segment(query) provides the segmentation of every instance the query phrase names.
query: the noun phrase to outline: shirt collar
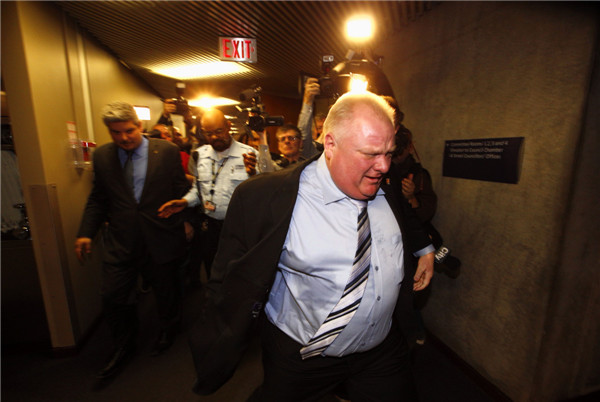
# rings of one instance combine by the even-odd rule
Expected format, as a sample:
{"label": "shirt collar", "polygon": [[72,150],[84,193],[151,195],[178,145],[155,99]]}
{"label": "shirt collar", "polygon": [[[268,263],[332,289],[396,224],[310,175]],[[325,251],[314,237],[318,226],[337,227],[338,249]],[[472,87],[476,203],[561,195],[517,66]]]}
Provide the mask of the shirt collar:
{"label": "shirt collar", "polygon": [[[137,157],[147,154],[149,147],[149,139],[144,136],[142,136],[142,143],[136,148],[132,151],[132,159],[137,159]],[[127,158],[127,151],[119,147],[118,146],[118,150],[120,157],[125,158]]]}
{"label": "shirt collar", "polygon": [[225,151],[218,153],[214,149],[211,145],[208,145],[209,149],[209,157],[215,161],[219,161],[227,157],[233,157],[240,156],[242,152],[240,150],[239,144],[236,140],[232,138],[230,145]]}

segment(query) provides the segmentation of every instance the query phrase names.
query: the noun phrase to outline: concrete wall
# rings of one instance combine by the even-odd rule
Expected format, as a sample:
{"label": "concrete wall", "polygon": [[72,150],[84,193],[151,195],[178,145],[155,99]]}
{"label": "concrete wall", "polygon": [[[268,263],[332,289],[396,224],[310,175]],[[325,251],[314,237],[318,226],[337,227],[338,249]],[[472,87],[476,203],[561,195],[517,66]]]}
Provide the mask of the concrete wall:
{"label": "concrete wall", "polygon": [[2,75],[6,88],[24,195],[30,218],[34,248],[53,348],[68,348],[76,345],[100,313],[100,268],[98,252],[94,253],[95,259],[81,266],[73,254],[73,245],[83,209],[92,184],[92,171],[75,168],[67,134],[67,121],[76,122],[79,139],[95,140],[100,145],[109,141],[109,135],[100,118],[101,107],[110,101],[121,100],[151,107],[153,120],[158,118],[162,105],[145,84],[138,80],[110,54],[79,31],[72,21],[49,2],[2,2]]}
{"label": "concrete wall", "polygon": [[597,210],[600,197],[600,157],[600,87],[600,55],[597,49],[584,124],[576,154],[573,175],[570,181],[571,195],[566,212],[566,221],[560,248],[560,254],[548,309],[547,319],[536,376],[537,396],[560,395],[570,396],[597,390],[600,386],[600,243],[600,215]]}
{"label": "concrete wall", "polygon": [[[417,150],[425,167],[431,172],[439,203],[435,224],[454,253],[463,263],[461,275],[455,280],[441,274],[435,278],[431,295],[423,312],[427,327],[468,363],[514,400],[556,400],[600,388],[598,360],[591,362],[585,355],[594,352],[581,346],[597,345],[598,313],[590,314],[590,307],[598,305],[598,259],[597,230],[589,223],[584,231],[564,230],[572,218],[573,189],[598,196],[598,189],[584,182],[575,182],[577,161],[580,156],[594,56],[598,34],[598,16],[594,4],[499,2],[442,2],[403,31],[387,39],[375,51],[385,56],[383,68],[406,115],[404,123],[413,133]],[[521,176],[518,185],[442,177],[444,140],[508,137],[525,137]],[[579,276],[596,285],[579,288],[559,281],[571,279],[570,269],[580,270]],[[588,314],[572,320],[558,300],[570,298],[569,308],[584,307]],[[587,219],[598,223],[597,208],[580,200],[580,206],[588,206]],[[588,245],[586,258],[584,253],[563,257],[576,244]],[[546,331],[565,326],[574,328],[576,332],[562,331],[561,335],[553,337]],[[597,126],[586,135],[598,152]],[[564,356],[565,345],[570,345],[574,356]],[[573,257],[588,264],[573,267]],[[597,183],[597,171],[587,165],[587,174],[594,174]],[[587,319],[586,328],[581,328],[581,318]],[[560,305],[562,316],[556,317]]]}

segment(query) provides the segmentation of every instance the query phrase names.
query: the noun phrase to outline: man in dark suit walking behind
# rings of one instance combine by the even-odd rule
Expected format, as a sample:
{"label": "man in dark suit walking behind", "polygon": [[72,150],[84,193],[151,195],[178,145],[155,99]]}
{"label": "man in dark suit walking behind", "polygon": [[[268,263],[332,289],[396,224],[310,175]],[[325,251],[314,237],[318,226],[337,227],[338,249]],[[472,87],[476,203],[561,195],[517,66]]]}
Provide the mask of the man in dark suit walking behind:
{"label": "man in dark suit walking behind", "polygon": [[92,239],[102,227],[104,252],[103,257],[103,283],[102,292],[104,312],[114,338],[116,349],[105,368],[98,373],[98,378],[107,378],[113,376],[133,354],[138,327],[136,304],[137,300],[136,289],[138,275],[142,274],[151,285],[155,292],[160,322],[160,333],[152,353],[159,354],[170,346],[177,331],[180,319],[180,295],[178,291],[177,265],[184,253],[185,233],[182,218],[175,216],[168,219],[159,219],[156,212],[159,206],[172,198],[179,198],[187,192],[189,186],[183,171],[178,147],[164,140],[144,138],[141,123],[132,105],[124,102],[114,102],[104,107],[102,117],[114,142],[99,147],[94,155],[94,184],[86,205],[75,246],[77,257],[82,261],[91,251]]}

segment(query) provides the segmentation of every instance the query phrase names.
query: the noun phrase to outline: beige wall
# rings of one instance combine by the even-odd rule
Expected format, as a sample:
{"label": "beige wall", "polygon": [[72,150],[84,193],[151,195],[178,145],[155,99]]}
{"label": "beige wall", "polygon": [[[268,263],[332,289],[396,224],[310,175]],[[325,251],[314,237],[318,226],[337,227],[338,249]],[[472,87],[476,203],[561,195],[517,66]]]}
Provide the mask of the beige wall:
{"label": "beige wall", "polygon": [[[446,243],[463,262],[462,271],[457,280],[440,274],[435,278],[431,296],[423,312],[427,327],[468,363],[514,400],[552,400],[600,387],[598,363],[583,374],[575,360],[582,358],[586,349],[578,350],[578,357],[561,361],[563,367],[542,363],[549,353],[557,355],[573,338],[558,338],[547,348],[547,326],[555,320],[556,307],[550,300],[567,296],[583,302],[581,294],[557,295],[555,279],[563,269],[560,262],[572,188],[575,163],[582,132],[598,27],[597,15],[592,7],[547,3],[495,2],[443,2],[426,15],[384,43],[376,52],[385,56],[383,68],[406,115],[404,123],[413,133],[417,149],[425,167],[431,172],[440,203],[434,223],[443,235]],[[525,136],[521,178],[518,185],[442,177],[444,141],[449,140]],[[597,263],[582,269],[598,281]],[[579,241],[585,240],[590,232],[579,232]],[[564,325],[580,325],[575,320],[567,320]],[[579,378],[564,375],[579,370]],[[595,314],[596,323],[589,326],[597,331],[599,319]],[[544,390],[550,378],[554,389]],[[545,377],[547,383],[540,385],[538,376]]]}
{"label": "beige wall", "polygon": [[152,107],[152,120],[157,119],[161,106],[160,100],[113,57],[92,41],[79,33],[73,23],[51,4],[40,2],[2,2],[2,75],[6,88],[24,194],[30,217],[35,254],[49,325],[53,348],[68,348],[76,344],[100,313],[100,276],[99,253],[95,253],[94,260],[83,265],[77,261],[72,250],[82,211],[92,184],[92,171],[74,168],[68,142],[66,121],[75,121],[80,139],[95,139],[99,145],[109,141],[109,136],[99,117],[101,107],[110,101],[121,100]]}

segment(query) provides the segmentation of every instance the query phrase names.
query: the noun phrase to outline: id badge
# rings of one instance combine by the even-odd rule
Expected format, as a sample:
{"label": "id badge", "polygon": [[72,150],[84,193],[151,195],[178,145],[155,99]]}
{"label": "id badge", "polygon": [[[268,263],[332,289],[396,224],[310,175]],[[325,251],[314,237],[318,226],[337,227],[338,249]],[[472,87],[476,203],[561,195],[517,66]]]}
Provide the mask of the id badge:
{"label": "id badge", "polygon": [[205,201],[204,205],[204,209],[207,211],[214,212],[216,209],[216,205],[211,201]]}

